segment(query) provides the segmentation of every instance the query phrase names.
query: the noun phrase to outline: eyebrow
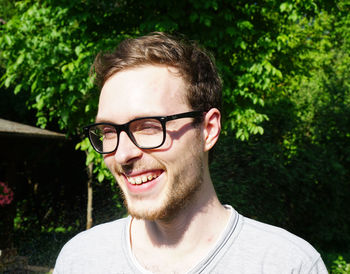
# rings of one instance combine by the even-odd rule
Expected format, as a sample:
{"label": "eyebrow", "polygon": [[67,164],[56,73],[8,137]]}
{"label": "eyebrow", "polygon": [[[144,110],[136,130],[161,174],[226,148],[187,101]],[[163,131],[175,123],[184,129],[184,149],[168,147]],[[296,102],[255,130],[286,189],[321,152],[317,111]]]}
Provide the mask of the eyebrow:
{"label": "eyebrow", "polygon": [[111,123],[115,124],[115,122],[111,120],[98,117],[99,116],[96,116],[95,121],[95,123]]}
{"label": "eyebrow", "polygon": [[[118,124],[114,122],[116,121],[114,121],[109,119],[104,119],[106,118],[96,116],[95,121],[95,123],[105,123]],[[133,118],[128,121],[129,122],[135,119],[147,117],[159,117],[168,116],[166,115],[154,115],[151,114],[147,115],[143,115],[137,116]]]}

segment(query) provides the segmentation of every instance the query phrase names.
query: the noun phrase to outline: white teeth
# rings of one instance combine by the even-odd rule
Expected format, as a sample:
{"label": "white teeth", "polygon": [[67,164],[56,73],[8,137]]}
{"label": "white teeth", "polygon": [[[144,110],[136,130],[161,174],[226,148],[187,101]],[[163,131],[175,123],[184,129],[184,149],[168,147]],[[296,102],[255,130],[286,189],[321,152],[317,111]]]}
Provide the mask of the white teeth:
{"label": "white teeth", "polygon": [[140,177],[127,177],[128,182],[134,185],[136,184],[138,185],[144,183],[148,182],[146,181],[151,181],[151,180],[156,178],[159,177],[155,174],[146,176],[144,175]]}

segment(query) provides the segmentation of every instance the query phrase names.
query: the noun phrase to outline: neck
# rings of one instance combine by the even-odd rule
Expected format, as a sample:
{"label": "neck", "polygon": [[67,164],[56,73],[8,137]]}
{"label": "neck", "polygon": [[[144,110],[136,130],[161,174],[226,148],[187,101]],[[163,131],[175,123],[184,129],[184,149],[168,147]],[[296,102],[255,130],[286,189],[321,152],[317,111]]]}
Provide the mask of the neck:
{"label": "neck", "polygon": [[174,216],[170,218],[152,221],[148,220],[134,220],[133,224],[132,235],[134,244],[141,243],[148,246],[167,248],[171,249],[176,247],[178,250],[182,246],[188,249],[191,245],[195,248],[199,242],[202,242],[204,238],[213,239],[223,230],[229,217],[229,213],[221,204],[218,199],[212,184],[210,180],[211,183],[203,184],[201,189],[195,194],[195,198],[183,208]]}
{"label": "neck", "polygon": [[170,273],[181,273],[186,272],[199,262],[213,247],[225,228],[231,213],[223,207],[218,199],[211,181],[210,180],[203,184],[200,190],[196,192],[191,202],[186,205],[180,212],[171,218],[153,221],[138,219],[134,219],[130,230],[132,243],[132,250],[134,255],[138,261],[144,268],[156,273],[163,273],[166,269]]}

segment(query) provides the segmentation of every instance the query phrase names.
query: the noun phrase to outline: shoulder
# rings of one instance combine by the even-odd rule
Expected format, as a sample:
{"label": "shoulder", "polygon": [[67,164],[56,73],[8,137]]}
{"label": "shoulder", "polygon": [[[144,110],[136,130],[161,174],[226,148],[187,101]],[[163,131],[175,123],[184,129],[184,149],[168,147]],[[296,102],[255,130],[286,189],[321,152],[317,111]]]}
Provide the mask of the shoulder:
{"label": "shoulder", "polygon": [[78,245],[78,246],[93,245],[102,241],[114,239],[117,237],[115,236],[123,232],[128,221],[128,218],[124,218],[115,221],[102,224],[95,226],[88,230],[81,232],[74,237],[69,241],[66,244],[63,249],[71,248]]}
{"label": "shoulder", "polygon": [[[125,233],[129,218],[124,218],[115,221],[99,225],[78,234],[65,244],[60,253],[57,259],[55,268],[56,272],[54,273],[79,273],[79,271],[71,272],[72,269],[77,269],[81,270],[88,266],[93,267],[88,270],[94,269],[94,266],[99,267],[102,265],[112,265],[116,255],[120,257],[124,254],[123,247],[125,243],[126,233]],[[58,271],[61,269],[66,269],[66,271]],[[84,273],[92,273],[88,271]]]}
{"label": "shoulder", "polygon": [[260,260],[260,266],[264,265],[270,269],[293,269],[299,271],[298,273],[312,273],[314,269],[319,268],[326,272],[319,272],[322,273],[327,273],[319,253],[305,240],[291,233],[284,229],[247,218],[240,215],[240,228],[241,230],[237,239],[237,243],[244,252],[250,258],[254,257]]}
{"label": "shoulder", "polygon": [[313,256],[319,253],[305,240],[291,233],[284,229],[244,217],[242,218],[243,223],[242,232],[244,237],[248,237],[254,240],[256,244],[259,244],[271,246],[276,246],[285,249],[286,247],[291,248],[295,251],[298,251],[306,256]]}

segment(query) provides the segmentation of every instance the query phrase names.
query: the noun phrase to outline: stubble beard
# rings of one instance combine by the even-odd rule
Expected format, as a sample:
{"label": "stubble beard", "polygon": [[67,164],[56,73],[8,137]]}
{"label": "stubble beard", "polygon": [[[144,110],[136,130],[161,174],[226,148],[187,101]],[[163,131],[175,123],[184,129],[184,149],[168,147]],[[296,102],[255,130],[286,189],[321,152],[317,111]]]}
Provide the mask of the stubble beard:
{"label": "stubble beard", "polygon": [[[137,219],[141,219],[153,221],[160,220],[168,221],[174,218],[191,203],[193,202],[197,192],[198,192],[203,184],[203,162],[199,155],[195,155],[192,151],[192,158],[191,165],[186,167],[187,172],[178,172],[174,178],[165,195],[165,198],[159,207],[140,211],[138,208],[128,204],[128,200],[123,190],[122,193],[124,204],[128,211],[129,215],[130,215]],[[188,177],[189,173],[193,176]]]}

